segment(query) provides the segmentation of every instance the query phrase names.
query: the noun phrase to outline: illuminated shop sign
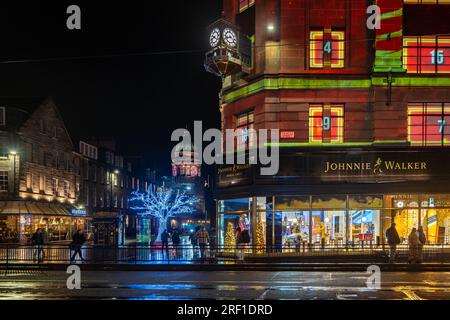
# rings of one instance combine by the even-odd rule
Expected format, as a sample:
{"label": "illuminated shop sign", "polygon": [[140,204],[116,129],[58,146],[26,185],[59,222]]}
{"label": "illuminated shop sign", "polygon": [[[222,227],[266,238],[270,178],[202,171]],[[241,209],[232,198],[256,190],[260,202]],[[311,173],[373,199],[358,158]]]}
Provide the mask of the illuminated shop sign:
{"label": "illuminated shop sign", "polygon": [[71,212],[72,215],[75,216],[86,216],[87,213],[86,210],[82,209],[72,209]]}
{"label": "illuminated shop sign", "polygon": [[370,162],[330,162],[328,160],[325,164],[324,173],[340,171],[349,172],[356,171],[360,172],[365,171],[375,174],[383,174],[384,172],[401,171],[422,171],[427,170],[427,162],[401,162],[393,160],[384,160],[379,156],[374,163]]}

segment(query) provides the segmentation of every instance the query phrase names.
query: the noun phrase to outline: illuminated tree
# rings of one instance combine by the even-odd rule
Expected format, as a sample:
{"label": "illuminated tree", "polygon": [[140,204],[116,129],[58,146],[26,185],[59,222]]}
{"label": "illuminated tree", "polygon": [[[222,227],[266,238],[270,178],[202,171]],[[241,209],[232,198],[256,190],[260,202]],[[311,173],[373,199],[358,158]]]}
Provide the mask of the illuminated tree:
{"label": "illuminated tree", "polygon": [[177,191],[175,192],[169,189],[167,190],[162,190],[154,192],[150,190],[147,192],[140,192],[136,191],[132,193],[129,201],[133,204],[129,207],[141,216],[146,217],[153,217],[157,218],[159,222],[157,242],[161,241],[161,235],[166,228],[170,218],[184,214],[194,213],[195,209],[194,205],[200,200],[198,198],[192,195],[188,195],[184,192]]}
{"label": "illuminated tree", "polygon": [[225,237],[225,251],[228,252],[232,252],[234,249],[236,245],[236,239],[234,231],[234,227],[232,222],[228,222]]}
{"label": "illuminated tree", "polygon": [[257,222],[256,231],[256,238],[255,242],[256,246],[256,253],[264,253],[265,240],[264,235],[264,229],[262,221],[258,220]]}

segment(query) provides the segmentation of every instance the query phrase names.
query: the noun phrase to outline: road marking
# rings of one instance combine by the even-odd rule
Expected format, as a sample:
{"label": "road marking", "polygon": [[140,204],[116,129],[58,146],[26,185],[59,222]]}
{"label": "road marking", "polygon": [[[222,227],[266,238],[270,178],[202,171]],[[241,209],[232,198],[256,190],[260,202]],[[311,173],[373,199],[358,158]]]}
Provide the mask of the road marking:
{"label": "road marking", "polygon": [[426,300],[420,297],[414,292],[410,290],[402,290],[401,292],[405,294],[409,300]]}

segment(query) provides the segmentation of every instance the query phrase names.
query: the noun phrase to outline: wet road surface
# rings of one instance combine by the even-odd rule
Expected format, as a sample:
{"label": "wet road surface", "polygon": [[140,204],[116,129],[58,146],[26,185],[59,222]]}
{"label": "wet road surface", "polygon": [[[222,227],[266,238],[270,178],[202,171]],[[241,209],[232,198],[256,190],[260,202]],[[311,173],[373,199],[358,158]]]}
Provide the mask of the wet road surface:
{"label": "wet road surface", "polygon": [[81,290],[68,290],[66,283],[69,275],[61,271],[24,271],[18,272],[10,271],[5,275],[4,271],[0,271],[0,299],[12,300],[45,299],[122,299],[178,300],[191,299],[280,299],[321,300],[397,299],[401,300],[450,299],[450,272],[385,272],[381,274],[381,289],[369,289],[366,284],[368,273],[348,272],[246,271],[199,271],[169,272],[91,271],[81,272]]}

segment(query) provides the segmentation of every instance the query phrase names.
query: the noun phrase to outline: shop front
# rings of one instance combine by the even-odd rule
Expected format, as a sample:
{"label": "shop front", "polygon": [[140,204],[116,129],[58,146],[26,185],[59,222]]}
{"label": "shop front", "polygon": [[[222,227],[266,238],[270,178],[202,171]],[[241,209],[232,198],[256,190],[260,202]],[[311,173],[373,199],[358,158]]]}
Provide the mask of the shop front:
{"label": "shop front", "polygon": [[270,177],[258,175],[258,167],[236,166],[219,171],[217,178],[219,187],[216,191],[218,220],[218,244],[225,247],[236,246],[236,229],[249,229],[251,247],[287,251],[304,246],[325,246],[329,247],[344,246],[379,245],[385,243],[385,231],[394,221],[403,244],[407,244],[408,235],[414,227],[423,226],[428,244],[450,244],[450,170],[447,166],[449,156],[438,152],[371,151],[323,153],[319,152],[280,154],[280,174]]}
{"label": "shop front", "polygon": [[71,239],[72,233],[79,229],[86,230],[88,222],[86,216],[75,215],[71,213],[72,209],[63,204],[31,201],[0,201],[0,243],[28,243],[33,233],[39,228],[43,230],[49,243],[59,241],[67,241]]}

